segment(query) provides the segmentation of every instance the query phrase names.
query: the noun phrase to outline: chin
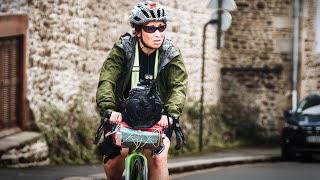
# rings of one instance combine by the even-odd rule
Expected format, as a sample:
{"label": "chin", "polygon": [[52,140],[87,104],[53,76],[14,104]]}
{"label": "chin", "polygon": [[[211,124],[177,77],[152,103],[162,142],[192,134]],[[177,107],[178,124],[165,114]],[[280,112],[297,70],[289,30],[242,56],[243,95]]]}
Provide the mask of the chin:
{"label": "chin", "polygon": [[158,44],[151,46],[155,49],[159,48],[161,45],[162,44]]}

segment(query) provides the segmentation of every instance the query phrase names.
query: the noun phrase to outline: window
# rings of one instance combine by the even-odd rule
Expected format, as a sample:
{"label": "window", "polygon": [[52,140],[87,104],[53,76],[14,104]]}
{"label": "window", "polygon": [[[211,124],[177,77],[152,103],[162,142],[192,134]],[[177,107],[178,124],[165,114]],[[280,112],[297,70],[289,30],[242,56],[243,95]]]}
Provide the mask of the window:
{"label": "window", "polygon": [[310,96],[302,100],[302,101],[297,109],[297,112],[300,113],[306,109],[308,109],[308,108],[320,105],[320,96],[318,95],[313,95],[311,96]]}

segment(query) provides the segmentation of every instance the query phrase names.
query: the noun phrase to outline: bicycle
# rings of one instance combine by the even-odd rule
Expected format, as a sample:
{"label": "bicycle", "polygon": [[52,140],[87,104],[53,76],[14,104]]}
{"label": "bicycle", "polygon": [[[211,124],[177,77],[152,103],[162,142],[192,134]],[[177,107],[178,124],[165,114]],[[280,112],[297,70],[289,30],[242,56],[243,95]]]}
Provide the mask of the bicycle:
{"label": "bicycle", "polygon": [[[125,180],[148,180],[148,164],[147,159],[143,153],[143,149],[156,150],[160,150],[159,147],[163,145],[163,134],[166,134],[169,139],[171,139],[172,131],[175,131],[176,141],[175,149],[178,150],[186,143],[185,138],[180,125],[178,117],[173,117],[172,129],[164,133],[165,132],[159,128],[161,127],[143,128],[131,129],[124,125],[118,124],[112,127],[111,133],[113,131],[115,139],[114,137],[115,144],[120,145],[118,146],[129,148],[129,153],[125,160]],[[101,120],[100,126],[98,128],[95,135],[94,144],[98,143],[100,139],[102,134],[102,130],[109,124],[109,119],[112,113],[111,111],[107,113],[107,117]],[[129,137],[131,141],[128,142]]]}

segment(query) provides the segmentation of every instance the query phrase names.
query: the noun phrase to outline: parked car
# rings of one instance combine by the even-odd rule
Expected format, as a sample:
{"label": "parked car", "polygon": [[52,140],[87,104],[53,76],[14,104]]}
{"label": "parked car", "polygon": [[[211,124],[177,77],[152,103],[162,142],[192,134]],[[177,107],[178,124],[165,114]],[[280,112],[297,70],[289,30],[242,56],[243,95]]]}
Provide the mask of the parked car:
{"label": "parked car", "polygon": [[312,93],[304,98],[299,104],[295,111],[290,111],[290,110],[285,113],[286,121],[284,128],[282,130],[282,141],[281,146],[282,159],[287,160],[294,160],[297,153],[308,156],[315,152],[320,152],[320,93]]}

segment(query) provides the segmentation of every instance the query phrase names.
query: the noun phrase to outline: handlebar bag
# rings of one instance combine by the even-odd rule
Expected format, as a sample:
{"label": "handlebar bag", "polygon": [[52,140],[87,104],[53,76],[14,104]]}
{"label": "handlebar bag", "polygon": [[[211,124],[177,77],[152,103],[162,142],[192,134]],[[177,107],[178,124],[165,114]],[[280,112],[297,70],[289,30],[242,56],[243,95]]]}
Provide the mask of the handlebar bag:
{"label": "handlebar bag", "polygon": [[116,145],[123,148],[130,148],[134,149],[141,148],[151,150],[157,150],[161,148],[163,144],[163,140],[165,135],[163,133],[159,128],[149,128],[133,129],[127,126],[122,124],[117,124],[119,125],[116,125],[112,133],[113,137],[113,140]]}

